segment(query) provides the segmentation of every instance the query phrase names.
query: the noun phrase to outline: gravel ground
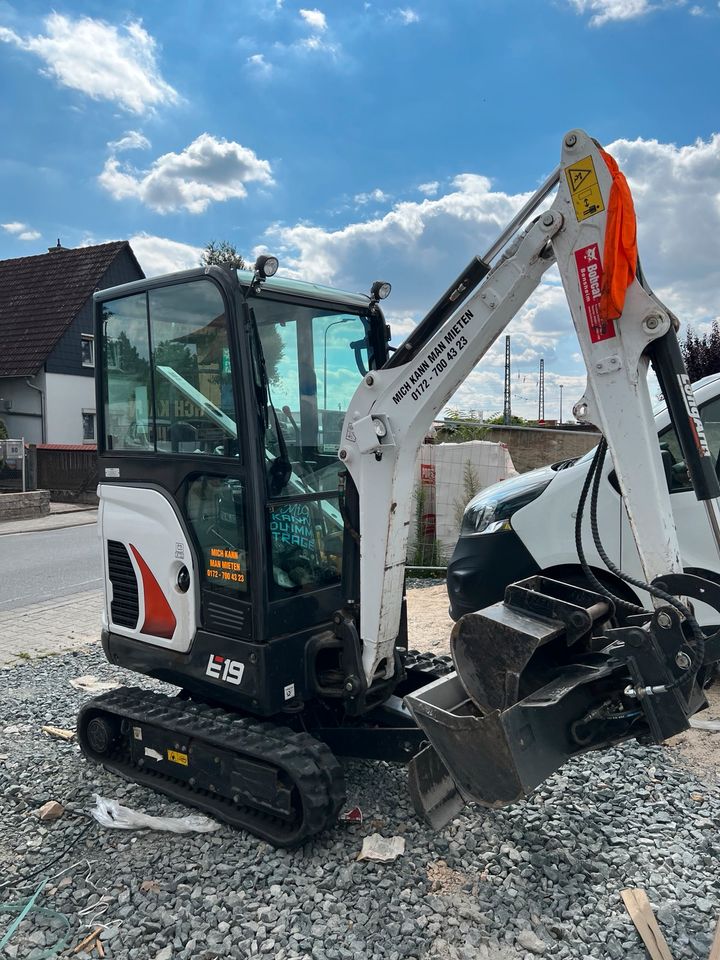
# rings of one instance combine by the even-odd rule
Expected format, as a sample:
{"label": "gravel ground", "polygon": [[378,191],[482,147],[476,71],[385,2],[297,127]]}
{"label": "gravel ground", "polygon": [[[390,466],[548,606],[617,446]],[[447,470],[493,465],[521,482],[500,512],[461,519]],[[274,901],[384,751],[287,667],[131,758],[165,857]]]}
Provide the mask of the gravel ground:
{"label": "gravel ground", "polygon": [[[22,664],[3,673],[0,691],[0,861],[4,866],[0,899],[10,902],[30,893],[45,875],[51,879],[37,903],[69,917],[72,944],[103,923],[105,956],[119,960],[214,960],[229,958],[423,958],[434,960],[527,960],[540,955],[556,958],[645,958],[645,953],[621,902],[620,889],[630,885],[646,889],[676,959],[708,956],[720,900],[720,785],[713,771],[706,779],[679,761],[677,752],[634,744],[571,762],[525,802],[501,811],[468,810],[437,835],[416,820],[407,796],[405,770],[380,763],[347,762],[348,806],[360,805],[366,817],[362,826],[340,825],[298,851],[280,851],[224,826],[214,834],[177,836],[147,832],[129,833],[103,829],[83,815],[96,792],[148,813],[183,814],[188,810],[142,787],[129,784],[83,761],[76,744],[52,739],[40,732],[42,723],[71,728],[84,695],[68,683],[81,674],[140,683],[145,681],[108,665],[98,649]],[[39,960],[58,938],[60,921],[33,913],[5,949],[5,956]],[[394,864],[355,862],[365,835],[404,835],[407,851]],[[70,805],[61,820],[40,824],[34,812],[49,798]],[[440,593],[426,640],[432,650],[443,616]],[[434,585],[412,592],[412,610],[421,592],[429,601]]]}

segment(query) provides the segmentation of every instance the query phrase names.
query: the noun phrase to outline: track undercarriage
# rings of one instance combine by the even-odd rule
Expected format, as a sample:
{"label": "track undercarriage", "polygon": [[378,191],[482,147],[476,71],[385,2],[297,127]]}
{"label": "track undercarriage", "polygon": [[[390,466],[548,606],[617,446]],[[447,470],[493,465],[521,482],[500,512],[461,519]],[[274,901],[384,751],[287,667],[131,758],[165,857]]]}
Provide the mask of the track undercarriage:
{"label": "track undercarriage", "polygon": [[[109,770],[202,810],[238,829],[244,829],[278,847],[296,847],[336,822],[345,797],[344,776],[336,755],[405,762],[418,752],[425,738],[397,697],[347,725],[339,725],[333,712],[323,711],[284,716],[279,723],[263,721],[213,704],[192,700],[186,693],[173,697],[137,688],[122,688],[102,695],[84,704],[78,718],[78,735],[85,756]],[[410,653],[405,659],[405,688],[417,687],[448,673],[452,668],[450,658]]]}

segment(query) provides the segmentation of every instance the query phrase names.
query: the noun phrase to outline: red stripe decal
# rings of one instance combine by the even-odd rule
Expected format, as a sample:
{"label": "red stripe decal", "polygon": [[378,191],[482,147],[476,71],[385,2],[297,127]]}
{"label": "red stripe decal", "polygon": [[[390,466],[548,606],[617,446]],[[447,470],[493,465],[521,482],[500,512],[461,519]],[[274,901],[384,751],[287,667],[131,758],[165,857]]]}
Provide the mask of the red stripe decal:
{"label": "red stripe decal", "polygon": [[134,546],[129,544],[140,569],[143,585],[145,608],[145,620],[140,632],[167,639],[171,639],[174,633],[176,625],[176,619],[171,608],[156,579],[147,564]]}

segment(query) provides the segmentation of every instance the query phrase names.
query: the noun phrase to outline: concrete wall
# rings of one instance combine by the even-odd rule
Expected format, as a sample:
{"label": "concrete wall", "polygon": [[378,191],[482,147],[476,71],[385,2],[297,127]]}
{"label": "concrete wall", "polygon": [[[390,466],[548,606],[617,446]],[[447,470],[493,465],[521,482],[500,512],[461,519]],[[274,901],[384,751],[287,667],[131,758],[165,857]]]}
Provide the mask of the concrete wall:
{"label": "concrete wall", "polygon": [[[26,443],[42,443],[41,397],[39,393],[27,385],[24,378],[0,378],[0,417],[6,425],[9,438],[14,439],[25,438]],[[30,380],[39,387],[44,387],[45,374],[41,373]]]}
{"label": "concrete wall", "polygon": [[15,520],[35,517],[50,514],[50,495],[48,490],[38,490],[24,493],[0,493],[0,521]]}
{"label": "concrete wall", "polygon": [[509,449],[513,464],[516,470],[521,473],[558,461],[581,456],[598,444],[601,435],[595,431],[573,429],[512,426],[488,426],[487,440],[505,443]]}
{"label": "concrete wall", "polygon": [[47,418],[46,443],[55,444],[83,444],[83,423],[82,410],[95,411],[95,386],[93,377],[55,374],[47,373],[46,378],[46,414]]}

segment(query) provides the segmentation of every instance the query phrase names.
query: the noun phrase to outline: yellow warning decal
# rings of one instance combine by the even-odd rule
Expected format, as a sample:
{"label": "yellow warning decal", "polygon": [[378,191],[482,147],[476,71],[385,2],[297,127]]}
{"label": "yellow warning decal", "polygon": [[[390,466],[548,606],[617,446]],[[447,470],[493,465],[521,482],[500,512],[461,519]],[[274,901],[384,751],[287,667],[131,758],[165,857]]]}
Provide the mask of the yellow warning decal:
{"label": "yellow warning decal", "polygon": [[588,156],[575,162],[565,170],[577,219],[581,222],[601,212],[605,209],[592,157]]}
{"label": "yellow warning decal", "polygon": [[168,760],[175,763],[185,766],[188,766],[188,754],[172,750],[167,751]]}

